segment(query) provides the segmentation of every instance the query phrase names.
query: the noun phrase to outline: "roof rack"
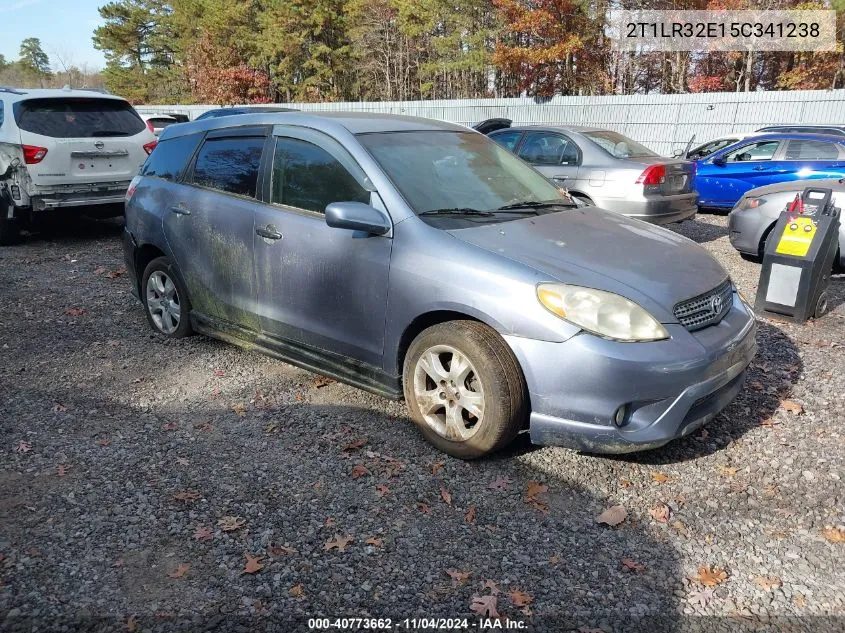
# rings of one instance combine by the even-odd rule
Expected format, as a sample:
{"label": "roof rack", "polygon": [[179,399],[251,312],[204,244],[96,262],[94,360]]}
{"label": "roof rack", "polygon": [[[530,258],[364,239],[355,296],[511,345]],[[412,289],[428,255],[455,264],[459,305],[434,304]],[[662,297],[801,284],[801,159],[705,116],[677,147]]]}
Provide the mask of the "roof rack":
{"label": "roof rack", "polygon": [[21,94],[26,94],[26,92],[24,92],[19,89],[12,87],[4,86],[0,86],[0,92],[4,92],[9,93],[23,95]]}

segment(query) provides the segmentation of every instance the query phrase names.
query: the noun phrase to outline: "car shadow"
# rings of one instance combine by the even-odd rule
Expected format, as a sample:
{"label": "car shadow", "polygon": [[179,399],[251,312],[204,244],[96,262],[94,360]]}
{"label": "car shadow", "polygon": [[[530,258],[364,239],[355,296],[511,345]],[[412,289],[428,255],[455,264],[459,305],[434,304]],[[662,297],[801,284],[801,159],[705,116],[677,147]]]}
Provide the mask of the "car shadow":
{"label": "car shadow", "polygon": [[35,246],[40,245],[46,242],[55,242],[66,240],[70,243],[108,238],[118,238],[122,233],[124,224],[122,217],[99,219],[77,214],[68,215],[54,214],[38,218],[24,231],[22,238],[22,245]]}
{"label": "car shadow", "polygon": [[700,244],[717,240],[728,235],[728,228],[724,226],[715,225],[708,222],[700,221],[696,219],[691,219],[677,224],[667,225],[666,227]]}

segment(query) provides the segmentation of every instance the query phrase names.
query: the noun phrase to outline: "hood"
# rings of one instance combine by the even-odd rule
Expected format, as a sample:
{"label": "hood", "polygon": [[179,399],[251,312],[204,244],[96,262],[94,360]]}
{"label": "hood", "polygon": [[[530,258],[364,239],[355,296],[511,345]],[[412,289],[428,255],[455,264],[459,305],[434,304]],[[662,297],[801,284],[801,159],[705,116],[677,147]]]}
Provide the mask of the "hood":
{"label": "hood", "polygon": [[453,237],[529,266],[553,280],[613,292],[638,303],[660,321],[666,323],[677,322],[672,309],[677,302],[712,290],[728,277],[726,271],[706,250],[690,240],[666,229],[593,207],[569,209],[556,213],[505,222],[448,231]]}

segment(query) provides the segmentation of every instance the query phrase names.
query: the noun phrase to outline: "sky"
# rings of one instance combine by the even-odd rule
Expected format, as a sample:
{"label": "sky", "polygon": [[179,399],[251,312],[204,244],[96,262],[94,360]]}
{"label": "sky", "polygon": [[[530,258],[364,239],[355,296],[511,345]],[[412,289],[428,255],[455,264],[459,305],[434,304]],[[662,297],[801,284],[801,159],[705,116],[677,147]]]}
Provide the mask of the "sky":
{"label": "sky", "polygon": [[98,7],[106,4],[109,0],[0,0],[0,53],[9,61],[18,59],[21,41],[29,36],[41,39],[42,48],[49,57],[54,70],[60,68],[56,56],[61,56],[69,64],[81,65],[86,62],[89,66],[101,68],[106,64],[102,52],[94,49],[91,39],[95,28],[103,23],[98,12]]}

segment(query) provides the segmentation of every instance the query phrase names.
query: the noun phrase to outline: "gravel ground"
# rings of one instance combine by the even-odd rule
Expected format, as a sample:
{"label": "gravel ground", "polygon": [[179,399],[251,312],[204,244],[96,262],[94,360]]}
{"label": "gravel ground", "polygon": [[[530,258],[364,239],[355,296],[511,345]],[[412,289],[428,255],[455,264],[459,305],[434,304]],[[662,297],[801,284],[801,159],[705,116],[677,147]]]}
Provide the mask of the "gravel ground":
{"label": "gravel ground", "polygon": [[[301,630],[312,616],[393,618],[454,617],[479,625],[473,599],[533,631],[748,630],[842,630],[845,625],[843,438],[845,399],[845,277],[834,278],[834,311],[818,322],[801,326],[759,320],[759,351],[744,392],[699,434],[650,452],[611,459],[561,449],[533,447],[523,438],[505,453],[472,464],[442,456],[422,440],[399,403],[393,403],[265,357],[202,337],[168,342],[152,334],[122,272],[119,223],[86,223],[0,252],[0,629],[37,631]],[[725,217],[702,215],[675,228],[719,257],[746,296],[754,297],[759,266],[741,259],[728,244]],[[616,527],[596,523],[596,516],[611,506],[623,506],[628,516]]]}

